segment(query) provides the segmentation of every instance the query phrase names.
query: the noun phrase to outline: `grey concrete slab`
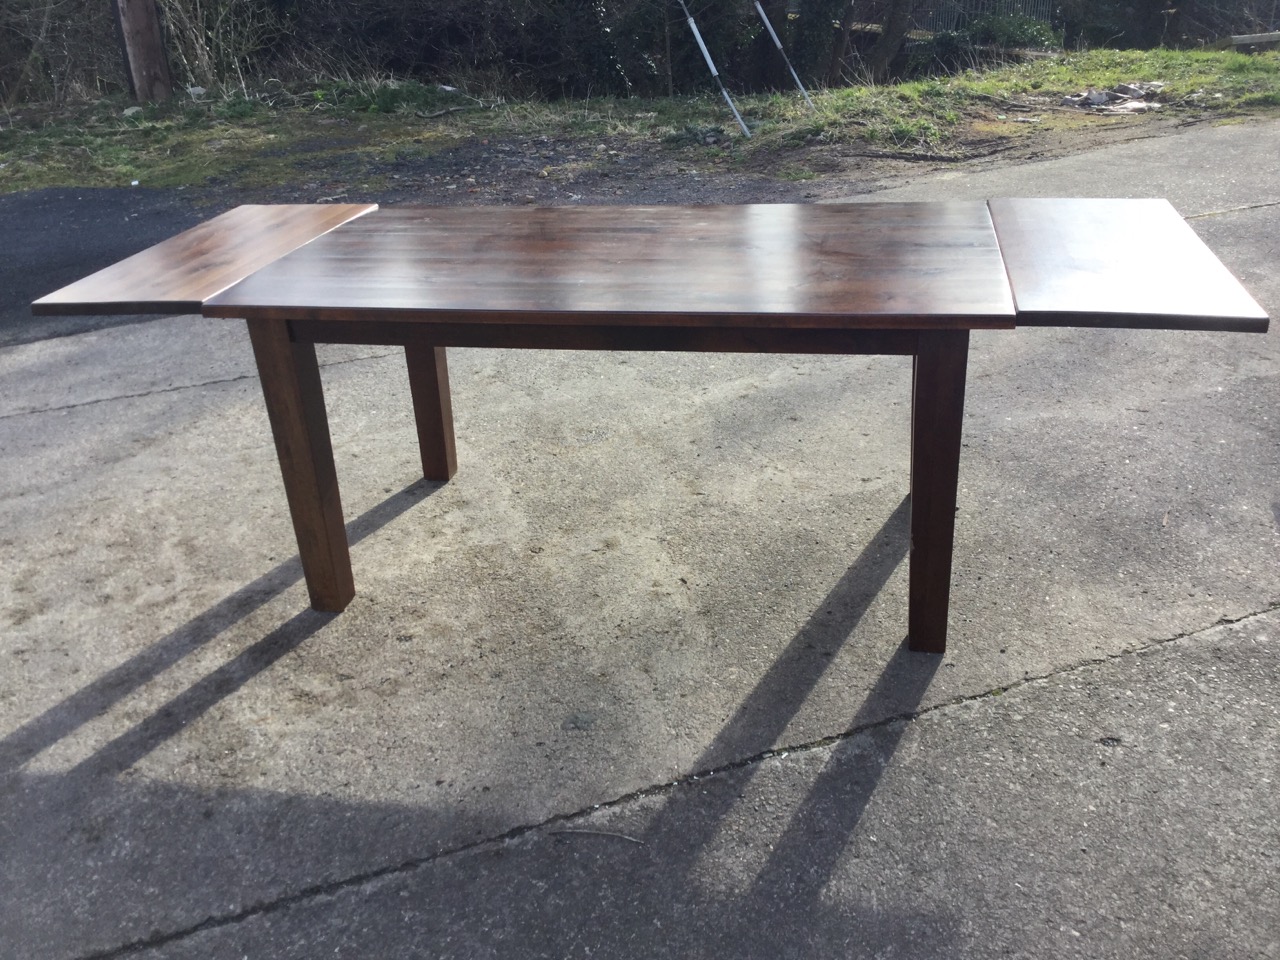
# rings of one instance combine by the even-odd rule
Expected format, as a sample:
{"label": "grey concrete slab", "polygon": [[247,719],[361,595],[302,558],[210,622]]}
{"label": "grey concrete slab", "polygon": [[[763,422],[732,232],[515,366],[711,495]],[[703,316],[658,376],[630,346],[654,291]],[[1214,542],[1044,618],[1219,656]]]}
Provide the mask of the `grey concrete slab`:
{"label": "grey concrete slab", "polygon": [[[47,414],[89,404],[109,403],[247,379],[256,383],[257,374],[242,320],[211,320],[193,316],[137,319],[123,329],[84,332],[77,337],[50,338],[21,350],[0,350],[0,380],[5,385],[0,397],[0,419],[27,414]],[[391,348],[322,345],[319,352],[326,364],[400,354]]]}
{"label": "grey concrete slab", "polygon": [[[1083,665],[991,695],[940,707],[908,720],[888,720],[833,744],[771,757],[450,855],[396,864],[385,871],[257,910],[138,953],[149,960],[395,956],[468,957],[794,957],[903,958],[1058,957],[1105,958],[1275,957],[1280,954],[1280,794],[1276,671],[1280,658],[1280,616],[1271,613],[1099,664]],[[934,664],[905,654],[886,665],[885,683],[927,683]],[[373,807],[350,812],[378,834],[385,812]]]}
{"label": "grey concrete slab", "polygon": [[[374,924],[329,890],[718,768],[762,770],[761,755],[913,715],[952,717],[950,705],[1098,660],[1116,670],[1143,648],[1274,608],[1280,600],[1280,447],[1276,333],[1264,336],[1020,330],[975,337],[965,431],[950,653],[943,659],[904,655],[908,364],[899,358],[815,358],[451,351],[461,471],[447,486],[419,482],[404,364],[395,350],[326,351],[324,374],[357,580],[357,601],[339,618],[309,613],[258,388],[239,327],[178,318],[0,349],[0,688],[0,939],[15,957],[85,957],[174,936],[274,904],[333,909],[332,924]],[[1259,207],[1194,221],[1275,314],[1275,208]],[[901,897],[880,930],[967,942],[963,918]],[[998,842],[1022,856],[1078,789],[1059,779],[1053,801],[1033,799]],[[784,823],[761,814],[759,829],[734,834],[744,876],[784,838]],[[539,876],[549,931],[571,924],[580,889]],[[1174,141],[1207,168],[1220,161],[1219,133],[1203,127]],[[1097,883],[1101,867],[1053,846],[1043,869]],[[821,890],[832,917],[881,922],[839,884]],[[761,798],[760,811],[803,804],[804,766]],[[972,831],[947,849],[972,872],[992,853]],[[669,812],[673,837],[686,810],[693,850],[705,815],[681,800]],[[1218,730],[1217,699],[1189,701],[1205,731]],[[445,911],[441,936],[468,943],[466,918]],[[1175,769],[1149,767],[1153,792],[1179,790]],[[1174,884],[1200,884],[1187,858],[1170,864]],[[785,885],[746,906],[786,910]],[[1024,762],[1039,742],[1013,737],[1008,762]],[[1243,863],[1245,833],[1230,834],[1221,849]],[[1149,906],[1132,888],[1123,909],[1141,918]],[[291,955],[269,931],[258,954]],[[968,821],[937,794],[938,819]],[[823,940],[797,940],[796,953],[821,955]],[[714,904],[694,897],[679,915],[693,917]],[[1262,860],[1276,855],[1274,835],[1259,834]],[[510,953],[539,956],[531,933]],[[917,820],[895,828],[931,836]]]}

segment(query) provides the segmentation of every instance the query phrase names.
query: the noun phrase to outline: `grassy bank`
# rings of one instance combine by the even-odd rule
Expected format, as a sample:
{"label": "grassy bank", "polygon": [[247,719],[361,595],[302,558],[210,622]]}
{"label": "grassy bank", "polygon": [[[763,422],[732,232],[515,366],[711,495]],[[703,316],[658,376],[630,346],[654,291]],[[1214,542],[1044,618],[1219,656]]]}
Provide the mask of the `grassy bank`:
{"label": "grassy bank", "polygon": [[334,82],[291,88],[271,83],[233,93],[186,96],[166,107],[149,106],[126,116],[127,102],[103,101],[52,109],[33,104],[13,111],[0,126],[0,193],[50,186],[199,185],[211,180],[254,187],[287,182],[336,154],[361,156],[375,162],[428,154],[469,139],[546,137],[660,143],[667,149],[716,152],[737,163],[817,143],[846,143],[890,156],[961,156],[972,143],[1025,136],[1033,129],[1093,122],[1085,112],[1059,106],[1062,96],[1127,81],[1161,81],[1166,85],[1154,99],[1167,111],[1220,118],[1280,113],[1280,53],[1245,55],[1230,52],[1100,51],[1051,57],[948,77],[875,87],[858,87],[814,92],[814,111],[793,93],[744,97],[738,103],[754,134],[750,141],[740,136],[722,101],[711,96],[665,100],[607,99],[552,102],[510,102],[417,84],[375,80]]}

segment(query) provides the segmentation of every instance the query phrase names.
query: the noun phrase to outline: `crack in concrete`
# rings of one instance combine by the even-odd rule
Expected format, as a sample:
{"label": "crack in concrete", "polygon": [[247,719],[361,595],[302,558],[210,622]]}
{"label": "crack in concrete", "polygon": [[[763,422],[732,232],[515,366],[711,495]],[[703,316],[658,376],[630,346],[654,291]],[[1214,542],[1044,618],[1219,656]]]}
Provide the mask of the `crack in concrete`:
{"label": "crack in concrete", "polygon": [[913,721],[930,714],[976,701],[991,699],[1040,681],[1064,676],[1086,669],[1145,654],[1183,640],[1280,611],[1280,599],[1262,609],[1234,617],[1222,617],[1212,625],[1149,641],[1138,647],[1072,664],[1037,676],[1026,676],[1010,685],[943,701],[918,710],[899,713],[803,744],[778,747],[716,767],[693,771],[673,781],[646,787],[581,810],[556,815],[538,823],[517,826],[501,834],[471,842],[403,862],[305,888],[294,893],[232,913],[211,917],[189,927],[82,956],[76,960],[113,960],[170,944],[205,931],[231,926],[254,918],[269,915],[308,901],[408,873],[461,854],[504,843],[553,827],[568,825],[601,810],[610,810],[638,800],[671,793],[690,783],[724,775],[759,764],[771,758],[824,749],[896,723]]}
{"label": "crack in concrete", "polygon": [[1188,216],[1183,219],[1187,220],[1192,220],[1218,216],[1238,212],[1280,206],[1280,200],[1245,205],[1229,208],[1223,210],[1211,211]]}
{"label": "crack in concrete", "polygon": [[214,385],[233,383],[249,379],[256,379],[256,375],[242,375],[236,377],[160,388],[138,393],[117,395],[93,399],[65,405],[29,410],[22,410],[0,415],[0,420],[74,410],[116,401],[143,398]]}
{"label": "crack in concrete", "polygon": [[[227,378],[159,388],[138,393],[117,395],[93,399],[65,405],[29,410],[22,410],[0,415],[0,421],[25,416],[35,416],[49,413],[68,411],[110,402],[143,398],[205,387],[258,379],[256,372]],[[385,353],[325,362],[319,365],[324,368],[389,357],[394,355],[395,351]]]}

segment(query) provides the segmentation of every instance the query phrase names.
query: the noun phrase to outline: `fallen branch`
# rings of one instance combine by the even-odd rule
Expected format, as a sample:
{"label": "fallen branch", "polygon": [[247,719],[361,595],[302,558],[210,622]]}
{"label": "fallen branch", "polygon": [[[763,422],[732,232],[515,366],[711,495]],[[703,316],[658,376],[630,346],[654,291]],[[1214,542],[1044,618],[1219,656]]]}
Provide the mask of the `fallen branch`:
{"label": "fallen branch", "polygon": [[1039,108],[987,94],[974,92],[970,96],[998,104],[1009,110],[1016,111],[1033,112]]}
{"label": "fallen branch", "polygon": [[416,112],[416,116],[423,119],[431,119],[440,117],[451,113],[474,110],[486,109],[485,105],[481,104],[457,106],[446,108],[432,113],[426,114],[420,112]]}
{"label": "fallen branch", "polygon": [[989,154],[965,154],[959,155],[904,151],[890,151],[868,150],[854,152],[849,155],[877,159],[883,159],[922,162],[960,162]]}

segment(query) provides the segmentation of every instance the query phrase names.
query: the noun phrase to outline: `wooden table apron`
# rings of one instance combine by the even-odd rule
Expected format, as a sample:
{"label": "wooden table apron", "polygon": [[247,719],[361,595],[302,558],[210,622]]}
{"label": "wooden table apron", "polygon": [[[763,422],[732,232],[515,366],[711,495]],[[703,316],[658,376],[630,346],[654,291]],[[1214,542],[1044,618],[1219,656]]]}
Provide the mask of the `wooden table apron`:
{"label": "wooden table apron", "polygon": [[[425,478],[447,481],[457,469],[446,347],[905,355],[913,356],[908,637],[911,650],[945,650],[969,331],[1031,325],[1266,332],[1269,318],[1168,203],[1158,200],[1006,199],[969,203],[593,208],[391,208],[363,205],[240,207],[35,302],[35,314],[193,312],[247,320],[312,605],[340,612],[355,596],[352,571],[314,343],[403,345]],[[1141,271],[1128,269],[1135,252],[1144,256]]]}
{"label": "wooden table apron", "polygon": [[457,468],[445,345],[613,350],[674,350],[865,355],[904,354],[913,356],[908,637],[911,650],[945,651],[969,335],[969,330],[901,331],[744,331],[730,328],[673,330],[648,328],[544,327],[255,319],[247,320],[312,605],[319,610],[341,612],[354,597],[354,583],[314,343],[390,344],[404,346],[424,476],[437,482],[451,479]]}

